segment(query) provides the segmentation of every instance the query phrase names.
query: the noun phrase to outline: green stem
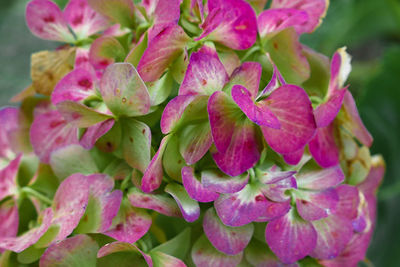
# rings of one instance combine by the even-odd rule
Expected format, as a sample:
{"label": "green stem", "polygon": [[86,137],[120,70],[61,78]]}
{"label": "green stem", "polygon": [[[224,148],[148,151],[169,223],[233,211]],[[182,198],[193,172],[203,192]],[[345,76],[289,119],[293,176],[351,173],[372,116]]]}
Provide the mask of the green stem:
{"label": "green stem", "polygon": [[254,47],[247,51],[246,53],[241,60],[242,62],[244,61],[254,53],[259,51],[261,50],[259,46],[254,46]]}
{"label": "green stem", "polygon": [[52,204],[53,201],[47,197],[33,189],[29,187],[23,187],[21,190],[21,192],[25,193],[25,194],[33,196],[37,198],[43,202],[44,203],[49,205],[53,205]]}

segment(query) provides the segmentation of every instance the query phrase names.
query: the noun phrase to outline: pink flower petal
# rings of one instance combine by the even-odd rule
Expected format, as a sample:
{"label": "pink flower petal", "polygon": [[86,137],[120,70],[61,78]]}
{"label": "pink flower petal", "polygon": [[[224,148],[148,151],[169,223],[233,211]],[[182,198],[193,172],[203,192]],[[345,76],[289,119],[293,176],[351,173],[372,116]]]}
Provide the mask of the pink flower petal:
{"label": "pink flower petal", "polygon": [[2,126],[0,130],[0,157],[5,158],[12,158],[15,156],[14,153],[17,152],[14,146],[14,139],[18,130],[21,126],[20,117],[20,112],[18,108],[12,107],[5,107],[0,110],[0,123]]}
{"label": "pink flower petal", "polygon": [[51,96],[51,98],[53,105],[57,105],[59,103],[67,100],[72,101],[78,102],[82,101],[88,97],[96,94],[95,89],[95,78],[87,69],[77,68],[62,78],[58,83],[55,88]]}
{"label": "pink flower petal", "polygon": [[107,133],[114,125],[115,121],[114,119],[110,119],[96,124],[88,128],[82,136],[79,142],[81,146],[88,150],[92,148],[95,144],[97,140]]}
{"label": "pink flower petal", "polygon": [[193,222],[197,220],[199,218],[200,214],[200,208],[198,202],[190,198],[184,187],[177,184],[175,184],[169,183],[165,189],[165,192],[169,193],[174,198],[178,205],[181,211],[184,218],[187,222]]}
{"label": "pink flower petal", "polygon": [[299,215],[305,220],[310,221],[320,220],[321,218],[325,218],[336,211],[338,202],[339,202],[339,197],[335,189],[331,188],[324,191],[319,192],[307,191],[301,191],[301,195],[296,195],[296,204]]}
{"label": "pink flower petal", "polygon": [[[18,234],[19,218],[18,207],[15,201],[16,200],[11,199],[9,200],[4,202],[0,204],[0,222],[1,220],[0,229],[0,239],[10,237],[14,237]],[[1,248],[0,251],[1,253]]]}
{"label": "pink flower petal", "polygon": [[215,248],[224,253],[230,255],[235,255],[243,251],[250,241],[254,231],[254,227],[253,224],[250,224],[239,227],[232,227],[224,225],[220,220],[217,215],[214,209],[210,207],[206,212],[204,216],[203,224],[203,228],[206,235]]}
{"label": "pink flower petal", "polygon": [[135,10],[133,1],[128,0],[87,0],[89,4],[95,11],[117,23],[118,23],[125,27],[133,27],[135,19],[134,10]]}
{"label": "pink flower petal", "polygon": [[84,266],[95,266],[97,258],[96,256],[99,248],[98,244],[93,239],[88,236],[84,235],[76,235],[60,242],[52,245],[44,252],[41,258],[39,263],[41,267],[66,266],[72,266],[78,263]]}
{"label": "pink flower petal", "polygon": [[297,183],[299,188],[311,190],[323,190],[328,188],[333,187],[343,182],[345,177],[340,165],[339,165],[328,168],[314,171],[302,173],[296,176]]}
{"label": "pink flower petal", "polygon": [[272,149],[279,153],[285,154],[294,152],[305,146],[315,134],[316,127],[311,103],[306,92],[300,87],[293,85],[284,85],[272,92],[270,96],[258,103],[267,106],[278,119],[281,125],[280,129],[275,129],[265,126],[261,126],[262,131],[267,142]]}
{"label": "pink flower petal", "polygon": [[254,100],[258,93],[260,81],[261,80],[262,68],[261,64],[257,62],[245,62],[234,70],[230,78],[229,85],[241,85],[247,89],[250,93],[251,100]]}
{"label": "pink flower petal", "polygon": [[205,37],[209,40],[215,41],[233,49],[240,50],[248,49],[255,43],[257,35],[257,26],[256,15],[250,4],[242,0],[227,0],[223,1],[215,0],[210,0],[208,3],[208,7],[209,13],[205,21],[201,26],[203,29],[203,34],[197,39],[201,39]]}
{"label": "pink flower petal", "polygon": [[88,37],[100,31],[102,31],[109,27],[109,23],[107,19],[93,10],[88,4],[87,0],[70,0],[64,10],[64,14],[65,18],[78,38],[79,39],[83,39]]}
{"label": "pink flower petal", "polygon": [[182,179],[183,185],[191,198],[200,202],[211,202],[215,200],[219,197],[219,194],[203,186],[201,182],[197,180],[194,173],[194,169],[191,167],[186,166],[182,168]]}
{"label": "pink flower petal", "polygon": [[316,246],[317,240],[317,233],[312,224],[301,219],[296,213],[294,209],[293,209],[285,215],[268,223],[266,229],[265,235],[267,244],[282,262],[288,264],[293,263],[303,258],[313,251]]}
{"label": "pink flower petal", "polygon": [[245,173],[241,175],[236,177],[232,177],[223,173],[219,170],[206,170],[201,172],[201,182],[204,187],[208,190],[224,194],[235,193],[243,189],[247,185],[249,178],[249,174]]}
{"label": "pink flower petal", "polygon": [[96,70],[104,70],[110,65],[118,61],[118,62],[122,61],[125,57],[125,51],[119,41],[113,37],[109,36],[102,36],[102,37],[95,39],[90,48],[89,59],[90,63],[94,66]]}
{"label": "pink flower petal", "polygon": [[65,120],[58,111],[53,111],[51,110],[37,116],[36,116],[34,120],[30,129],[30,138],[33,149],[35,153],[43,163],[49,163],[51,153],[59,148],[69,145],[74,144],[79,144],[78,137],[77,128],[74,127]]}
{"label": "pink flower petal", "polygon": [[192,54],[190,58],[189,64],[183,81],[180,87],[179,91],[179,95],[191,95],[193,94],[210,95],[217,91],[221,91],[228,79],[228,75],[215,50],[212,48],[205,46],[203,46],[199,51]]}
{"label": "pink flower petal", "polygon": [[339,149],[336,144],[334,134],[335,126],[332,124],[328,126],[323,128],[318,128],[316,134],[313,138],[309,143],[309,149],[311,154],[315,160],[320,166],[324,168],[328,168],[339,164]]}
{"label": "pink flower petal", "polygon": [[331,63],[331,74],[328,94],[331,95],[336,91],[341,90],[344,86],[344,84],[348,77],[351,71],[351,59],[350,55],[346,52],[346,48],[339,48],[335,53],[332,58]]}
{"label": "pink flower petal", "polygon": [[263,214],[254,221],[258,222],[264,222],[274,220],[285,215],[285,214],[289,212],[292,207],[290,203],[290,200],[283,202],[272,202],[268,201],[266,207],[266,208]]}
{"label": "pink flower petal", "polygon": [[339,197],[339,201],[335,215],[341,216],[350,219],[356,219],[358,212],[359,203],[360,203],[359,191],[357,187],[345,184],[343,184],[337,187],[336,188],[336,193],[337,191]]}
{"label": "pink flower petal", "polygon": [[285,192],[290,189],[297,188],[296,179],[293,176],[286,178],[273,183],[267,184],[261,188],[261,190],[265,196],[269,199],[273,201],[282,202],[287,200],[291,197],[287,195],[286,196]]}
{"label": "pink flower petal", "polygon": [[29,2],[26,8],[26,16],[27,24],[29,28],[33,34],[40,38],[45,39],[64,42],[74,42],[74,37],[70,32],[66,21],[62,12],[58,6],[53,2],[49,0],[34,0]]}
{"label": "pink flower petal", "polygon": [[153,27],[149,29],[149,40],[152,40],[156,35],[169,26],[178,24],[180,16],[180,6],[181,0],[172,0],[168,1],[158,1],[154,11],[154,22]]}
{"label": "pink flower petal", "polygon": [[117,116],[121,116],[124,115],[129,117],[147,114],[150,108],[150,98],[146,86],[134,67],[128,63],[117,63],[109,66],[106,70],[101,80],[100,91],[104,101],[112,113]]}
{"label": "pink flower petal", "polygon": [[272,34],[280,31],[286,28],[293,27],[295,28],[297,33],[301,34],[303,29],[303,25],[307,22],[309,18],[307,12],[291,8],[279,8],[277,9],[269,9],[264,11],[258,16],[257,20],[258,30],[261,38],[264,38]]}
{"label": "pink flower petal", "polygon": [[356,186],[359,188],[360,192],[361,191],[366,195],[375,195],[378,188],[380,184],[381,184],[384,177],[386,167],[383,158],[380,156],[373,156],[372,159],[372,165],[369,173],[367,177],[363,182]]}
{"label": "pink flower petal", "polygon": [[151,267],[153,266],[153,263],[151,257],[139,249],[136,245],[125,242],[121,242],[117,241],[115,242],[109,243],[100,248],[98,252],[97,257],[100,258],[119,252],[132,252],[140,254],[144,259],[148,266]]}
{"label": "pink flower petal", "polygon": [[21,162],[22,154],[21,154],[10,162],[7,166],[0,170],[0,201],[9,196],[17,197],[18,193],[17,175]]}
{"label": "pink flower petal", "polygon": [[131,204],[135,207],[153,210],[170,217],[182,217],[178,206],[175,201],[171,198],[163,195],[157,194],[147,194],[142,192],[137,189],[131,189],[128,195],[128,198]]}
{"label": "pink flower petal", "polygon": [[345,88],[346,89],[336,90],[332,92],[327,101],[321,104],[315,109],[314,113],[316,122],[318,127],[325,127],[329,125],[334,120],[338,113],[342,105],[345,93],[346,93],[347,89]]}
{"label": "pink flower petal", "polygon": [[235,267],[240,263],[244,253],[239,253],[235,255],[227,255],[221,252],[214,248],[212,244],[208,241],[206,236],[202,235],[194,244],[191,253],[192,259],[196,266],[220,267]]}
{"label": "pink flower petal", "polygon": [[[291,153],[285,154],[282,155],[284,159],[285,162],[290,165],[295,165],[299,164],[302,158],[303,158],[304,152],[304,148],[302,148],[297,151]],[[309,144],[314,140],[312,139]]]}
{"label": "pink flower petal", "polygon": [[176,25],[172,25],[167,27],[151,40],[138,65],[138,70],[140,74],[144,81],[149,82],[159,79],[164,72],[177,57],[182,53],[184,48],[186,44],[189,40],[189,38],[180,26]]}

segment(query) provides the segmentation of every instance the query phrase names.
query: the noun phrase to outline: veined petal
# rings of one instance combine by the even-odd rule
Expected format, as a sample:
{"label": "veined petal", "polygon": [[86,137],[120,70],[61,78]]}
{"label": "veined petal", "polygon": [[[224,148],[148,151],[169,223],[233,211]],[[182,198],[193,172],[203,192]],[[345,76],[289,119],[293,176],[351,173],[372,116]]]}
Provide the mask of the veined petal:
{"label": "veined petal", "polygon": [[11,161],[7,166],[0,170],[0,201],[7,197],[7,196],[11,196],[16,197],[18,193],[18,191],[17,176],[21,161],[22,155],[23,154],[21,154]]}
{"label": "veined petal", "polygon": [[339,201],[339,197],[335,189],[331,188],[320,192],[306,191],[301,191],[301,193],[296,195],[296,202],[297,210],[299,214],[304,220],[311,221],[319,220],[327,217],[336,211]]}
{"label": "veined petal", "polygon": [[118,40],[113,37],[109,36],[103,36],[94,40],[90,48],[89,59],[90,63],[94,66],[96,70],[103,70],[113,63],[122,61],[125,57],[125,51],[123,47]]}
{"label": "veined petal", "polygon": [[74,144],[79,144],[77,133],[77,128],[74,127],[65,120],[58,111],[50,111],[36,116],[34,120],[30,129],[30,138],[33,149],[35,153],[43,163],[49,163],[51,153],[59,148],[69,145]]}
{"label": "veined petal", "polygon": [[154,11],[154,23],[153,27],[149,29],[149,40],[151,40],[159,33],[164,29],[169,26],[178,24],[180,16],[180,6],[181,0],[172,0],[170,1],[158,1]]}
{"label": "veined petal", "polygon": [[323,128],[318,128],[316,134],[313,138],[309,143],[309,149],[311,154],[315,160],[320,166],[324,168],[328,168],[339,164],[339,149],[335,142],[334,131],[334,125],[332,124],[328,126]]}
{"label": "veined petal", "polygon": [[[261,80],[262,68],[261,64],[257,62],[245,62],[234,70],[230,78],[228,85],[231,89],[231,85],[241,85],[247,89],[250,93],[251,100],[254,100],[258,93],[260,81]],[[231,92],[227,91],[228,95]]]}
{"label": "veined petal", "polygon": [[0,123],[2,126],[0,130],[0,158],[8,158],[10,159],[14,157],[14,153],[17,152],[13,145],[14,145],[13,139],[15,138],[17,132],[21,126],[20,117],[20,110],[15,107],[5,107],[0,110]]}
{"label": "veined petal", "polygon": [[166,28],[151,40],[140,61],[138,65],[138,70],[141,76],[145,82],[149,82],[157,80],[171,64],[182,53],[184,48],[186,44],[189,40],[189,38],[180,26],[176,25],[171,25]]}
{"label": "veined petal", "polygon": [[26,16],[27,24],[33,34],[40,38],[45,39],[64,42],[74,42],[74,37],[70,32],[66,21],[62,12],[58,6],[53,2],[49,0],[34,0],[29,2],[26,8]]}
{"label": "veined petal", "polygon": [[[0,226],[0,240],[5,237],[14,237],[16,236],[18,232],[19,220],[19,216],[18,207],[16,201],[12,199],[11,199],[7,201],[6,201],[1,204],[0,205],[0,221],[2,222]],[[0,252],[2,252],[1,250],[0,248]]]}
{"label": "veined petal", "polygon": [[110,23],[107,19],[92,9],[88,4],[87,0],[70,0],[64,10],[64,15],[66,20],[69,24],[74,32],[78,37],[78,39],[83,39],[92,35],[109,27]]}
{"label": "veined petal", "polygon": [[346,51],[346,47],[345,47],[338,49],[333,56],[331,62],[331,76],[329,86],[328,94],[330,95],[336,91],[342,89],[351,71],[351,57]]}
{"label": "veined petal", "polygon": [[114,119],[110,119],[96,124],[88,128],[82,136],[79,142],[81,146],[88,150],[92,148],[95,144],[97,140],[107,133],[114,125],[115,121]]}
{"label": "veined petal", "polygon": [[267,204],[265,211],[262,215],[255,220],[257,222],[264,222],[274,220],[283,216],[284,216],[292,207],[289,199],[288,201],[282,202],[276,202],[268,201]]}
{"label": "veined petal", "polygon": [[233,49],[240,50],[248,49],[250,47],[255,43],[257,35],[257,26],[256,15],[250,4],[242,0],[227,0],[223,1],[217,0],[210,0],[208,3],[208,7],[209,13],[205,21],[201,26],[203,29],[203,34],[197,39],[201,39],[205,37],[209,40],[215,41]]}
{"label": "veined petal", "polygon": [[200,208],[198,202],[190,198],[190,197],[186,191],[185,191],[184,187],[177,184],[173,184],[171,183],[170,185],[169,183],[165,189],[165,193],[166,192],[173,196],[182,212],[184,219],[188,222],[192,222],[196,221],[199,217],[200,213]]}
{"label": "veined petal", "polygon": [[347,88],[343,88],[345,89],[337,90],[333,91],[330,95],[327,101],[319,105],[314,111],[315,119],[318,127],[327,127],[335,118],[340,110],[341,107],[343,102],[344,96],[347,90]]}
{"label": "veined petal", "polygon": [[239,176],[233,177],[225,174],[219,170],[208,170],[202,171],[201,176],[201,182],[204,187],[209,190],[220,193],[226,194],[235,193],[243,189],[247,185],[249,178],[249,174],[245,173]]}
{"label": "veined petal", "polygon": [[203,223],[203,227],[205,234],[209,240],[213,245],[217,249],[222,252],[229,255],[235,255],[243,251],[250,241],[254,231],[254,227],[253,224],[249,224],[238,227],[233,227],[224,225],[220,220],[215,212],[214,208],[210,208],[205,212]]}
{"label": "veined petal", "polygon": [[300,87],[293,85],[284,85],[272,92],[268,98],[259,102],[261,107],[265,105],[278,119],[281,125],[280,129],[275,129],[265,126],[261,126],[262,131],[267,142],[272,149],[279,153],[285,154],[294,152],[305,146],[315,134],[316,126],[313,114],[311,103],[306,92]]}
{"label": "veined petal", "polygon": [[129,0],[87,0],[89,4],[95,11],[117,23],[118,23],[125,27],[133,27],[135,19],[134,12],[135,7],[133,2]]}
{"label": "veined petal", "polygon": [[193,94],[210,95],[217,91],[223,90],[222,89],[229,78],[224,66],[219,59],[216,51],[212,48],[205,46],[203,46],[199,51],[192,54],[190,58],[189,64],[183,81],[180,87],[179,91],[179,95],[189,95]]}
{"label": "veined petal", "polygon": [[[299,164],[304,154],[304,147],[294,152],[285,154],[282,155],[284,159],[285,162],[290,165],[295,165]],[[313,139],[310,141],[311,142]]]}
{"label": "veined petal", "polygon": [[233,267],[238,266],[242,259],[243,253],[239,253],[235,255],[227,255],[221,252],[214,248],[212,244],[208,241],[206,236],[202,235],[194,244],[191,253],[192,259],[196,266],[220,267]]}
{"label": "veined petal", "polygon": [[290,189],[297,188],[296,180],[292,175],[291,177],[285,178],[273,183],[267,184],[261,188],[261,190],[265,196],[269,199],[273,201],[282,202],[287,200],[290,199],[290,196],[286,195],[285,192]]}
{"label": "veined petal", "polygon": [[117,63],[109,66],[106,70],[101,80],[100,91],[104,101],[113,114],[119,116],[125,115],[129,117],[147,114],[150,108],[150,99],[147,88],[135,68],[130,63]]}
{"label": "veined petal", "polygon": [[360,201],[359,191],[357,187],[345,184],[343,184],[337,187],[336,188],[336,193],[337,191],[339,197],[339,201],[337,207],[337,211],[336,209],[335,215],[341,216],[347,218],[351,220],[356,219],[356,218],[358,214],[358,209]]}
{"label": "veined petal", "polygon": [[273,166],[267,169],[263,168],[257,168],[256,171],[256,176],[260,182],[264,183],[265,184],[274,184],[280,181],[293,177],[294,174],[296,174],[296,171],[283,171],[279,169],[276,165],[273,165]]}
{"label": "veined petal", "polygon": [[309,18],[307,12],[299,10],[292,8],[278,8],[276,9],[269,9],[264,11],[258,16],[257,20],[258,30],[261,38],[264,38],[283,29],[290,27],[294,27],[297,33],[301,35],[303,25],[307,22]]}
{"label": "veined petal", "polygon": [[301,173],[296,176],[297,183],[299,188],[307,189],[312,190],[323,190],[328,188],[333,187],[343,182],[345,177],[340,165],[332,167],[310,172]]}
{"label": "veined petal", "polygon": [[179,208],[176,203],[172,198],[163,195],[155,194],[147,194],[142,192],[135,188],[132,188],[128,194],[128,198],[131,204],[135,207],[153,210],[170,217],[181,217],[180,213]]}
{"label": "veined petal", "polygon": [[80,68],[76,68],[62,79],[58,83],[55,88],[51,96],[51,100],[54,106],[61,102],[69,100],[70,101],[80,102],[90,96],[95,95],[95,77],[87,70]]}
{"label": "veined petal", "polygon": [[319,26],[326,14],[327,9],[329,5],[329,0],[273,0],[271,4],[271,9],[280,8],[293,8],[307,12],[308,16],[308,20],[303,26],[301,32],[305,32],[310,33],[316,29]]}
{"label": "veined petal", "polygon": [[267,243],[271,249],[283,263],[289,264],[297,261],[303,258],[313,251],[316,246],[317,240],[317,233],[312,224],[300,218],[296,213],[295,209],[291,209],[286,215],[270,222],[267,225],[265,234]]}
{"label": "veined petal", "polygon": [[194,169],[191,167],[187,166],[182,168],[182,179],[183,185],[191,198],[200,202],[211,202],[216,200],[219,196],[219,194],[203,186],[201,182],[196,178],[194,173]]}

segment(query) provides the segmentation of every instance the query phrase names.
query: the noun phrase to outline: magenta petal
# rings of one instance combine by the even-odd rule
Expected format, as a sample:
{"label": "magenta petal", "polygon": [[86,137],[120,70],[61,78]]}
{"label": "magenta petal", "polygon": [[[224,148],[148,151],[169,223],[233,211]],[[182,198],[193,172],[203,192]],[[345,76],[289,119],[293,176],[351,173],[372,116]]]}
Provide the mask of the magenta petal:
{"label": "magenta petal", "polygon": [[316,134],[313,138],[309,143],[309,149],[311,154],[315,160],[321,167],[326,168],[334,166],[339,164],[339,149],[336,144],[334,134],[335,126],[332,124],[328,126],[323,128],[318,128]]}
{"label": "magenta petal", "polygon": [[61,102],[68,100],[77,102],[82,101],[88,97],[96,94],[95,89],[95,79],[91,73],[87,70],[81,68],[77,68],[65,76],[59,81],[54,90],[51,96],[51,99],[54,106]]}
{"label": "magenta petal", "polygon": [[92,9],[88,4],[87,0],[70,0],[64,10],[64,14],[65,18],[68,22],[72,29],[79,39],[83,39],[107,28],[108,28],[109,24],[108,20],[104,17]]}
{"label": "magenta petal", "polygon": [[131,204],[135,207],[153,210],[170,217],[182,217],[178,206],[175,201],[171,198],[163,195],[155,194],[147,194],[142,192],[137,189],[133,189],[128,193],[128,198]]}
{"label": "magenta petal", "polygon": [[271,59],[270,61],[273,66],[273,73],[271,78],[269,82],[265,88],[263,90],[257,97],[257,99],[263,96],[266,96],[272,92],[277,89],[282,85],[285,85],[286,83],[280,72],[274,63],[273,63]]}
{"label": "magenta petal", "polygon": [[211,202],[215,200],[219,197],[219,194],[215,192],[210,190],[202,185],[202,184],[195,176],[193,168],[187,166],[182,168],[182,179],[183,185],[191,198],[200,202]]}
{"label": "magenta petal", "polygon": [[199,51],[192,54],[190,58],[189,64],[183,81],[180,87],[179,91],[179,95],[189,95],[193,94],[210,95],[217,91],[221,91],[228,79],[228,75],[215,50],[212,48],[205,46],[203,46]]}
{"label": "magenta petal", "polygon": [[86,176],[79,174],[73,174],[64,180],[60,185],[55,195],[53,202],[54,217],[51,223],[59,225],[59,231],[54,241],[61,241],[71,234],[72,232],[78,224],[85,212],[89,199],[90,192],[89,189],[89,181]]}
{"label": "magenta petal", "polygon": [[360,142],[369,147],[372,145],[373,139],[372,137],[362,122],[357,109],[356,104],[353,97],[350,92],[347,90],[346,91],[343,102],[344,108],[348,116],[349,120],[346,124],[346,128],[349,127],[349,129]]}
{"label": "magenta petal", "polygon": [[331,188],[321,192],[306,191],[302,191],[300,197],[298,194],[296,197],[296,204],[299,215],[305,220],[310,221],[318,220],[322,218],[325,218],[336,211],[338,202],[339,202],[339,197],[335,189]]}
{"label": "magenta petal", "polygon": [[328,95],[331,95],[337,91],[339,91],[344,85],[351,71],[351,59],[350,55],[346,52],[346,48],[345,47],[337,50],[333,56],[331,62],[331,74],[328,92]]}
{"label": "magenta petal", "polygon": [[330,1],[324,0],[273,0],[271,5],[271,9],[282,8],[293,8],[307,12],[308,16],[308,20],[301,25],[301,33],[305,32],[310,33],[316,28],[318,27],[322,19],[325,15]]}
{"label": "magenta petal", "polygon": [[77,128],[74,127],[70,124],[68,124],[58,111],[50,111],[36,116],[34,120],[30,129],[30,138],[33,149],[35,153],[43,163],[48,163],[50,159],[50,154],[57,149],[69,145],[74,144],[78,144]]}
{"label": "magenta petal", "polygon": [[281,125],[281,129],[274,129],[269,127],[261,126],[265,139],[272,149],[279,153],[285,154],[297,151],[307,144],[315,134],[316,126],[311,103],[307,94],[302,88],[294,85],[284,85],[272,92],[270,96],[258,103],[269,108],[278,119]]}
{"label": "magenta petal", "polygon": [[297,215],[294,209],[293,209],[285,215],[268,223],[266,229],[265,235],[267,243],[271,249],[278,257],[282,262],[288,264],[296,262],[298,260],[303,258],[313,251],[317,242],[317,233],[311,223],[303,220]]}
{"label": "magenta petal", "polygon": [[261,126],[267,126],[272,128],[279,129],[280,127],[280,123],[276,116],[266,107],[260,108],[253,102],[251,94],[246,88],[240,85],[235,85],[232,89],[232,97],[235,102],[251,121]]}
{"label": "magenta petal", "polygon": [[115,115],[120,116],[124,115],[130,117],[143,115],[148,113],[150,108],[150,97],[146,86],[136,70],[130,63],[116,63],[109,66],[104,73],[100,83],[100,92],[105,103],[110,110]]}
{"label": "magenta petal", "polygon": [[327,101],[319,105],[314,112],[316,122],[318,127],[325,127],[327,126],[334,120],[338,113],[342,105],[345,93],[346,93],[347,89],[343,89],[339,90],[335,90],[329,97]]}
{"label": "magenta petal", "polygon": [[263,214],[254,221],[258,222],[263,222],[270,221],[283,216],[287,213],[288,213],[291,208],[290,200],[283,202],[276,202],[268,201],[266,207],[266,208]]}
{"label": "magenta petal", "polygon": [[356,219],[358,212],[359,202],[360,204],[359,190],[354,186],[343,184],[336,188],[336,192],[337,192],[339,197],[339,201],[335,215],[339,215],[346,218],[351,219]]}
{"label": "magenta petal", "polygon": [[224,253],[230,255],[235,255],[243,251],[250,241],[254,231],[254,227],[253,224],[250,224],[239,227],[232,227],[224,225],[220,220],[217,215],[214,209],[210,208],[204,215],[203,226],[204,232],[208,238],[215,248]]}
{"label": "magenta petal", "polygon": [[302,173],[296,176],[297,183],[299,188],[307,189],[312,190],[323,190],[337,185],[344,181],[345,176],[339,164],[336,166],[332,167],[315,171],[308,172]]}
{"label": "magenta petal", "polygon": [[157,152],[152,159],[144,174],[142,178],[141,188],[145,193],[151,192],[157,189],[161,184],[163,176],[163,171],[162,160],[163,154],[165,150],[168,138],[168,136],[167,136],[162,139],[161,143]]}
{"label": "magenta petal", "polygon": [[227,0],[223,1],[215,0],[209,0],[208,5],[209,13],[203,25],[200,26],[204,29],[203,34],[198,39],[206,37],[210,40],[218,42],[233,49],[240,50],[248,49],[255,43],[257,36],[257,26],[256,15],[250,4],[242,0]]}
{"label": "magenta petal", "polygon": [[18,191],[17,176],[21,161],[22,155],[23,154],[21,154],[10,162],[7,166],[0,170],[0,201],[4,199],[5,197],[10,196],[16,197],[18,195]]}
{"label": "magenta petal", "polygon": [[258,16],[257,20],[258,30],[261,38],[265,38],[269,34],[279,32],[279,31],[289,27],[294,27],[299,35],[302,31],[302,27],[308,20],[308,14],[304,11],[299,10],[291,8],[279,8],[277,9],[269,9],[264,11]]}
{"label": "magenta petal", "polygon": [[339,216],[332,215],[328,217],[314,222],[313,221],[313,225],[317,233],[317,244],[314,250],[311,254],[311,256],[320,259],[331,259],[337,257],[340,253],[345,247],[352,237],[353,233],[352,225],[350,220]]}
{"label": "magenta petal", "polygon": [[151,40],[159,33],[167,27],[178,23],[180,16],[180,6],[181,0],[172,0],[168,1],[158,1],[154,11],[154,23],[153,27],[149,29],[149,40]]}
{"label": "magenta petal", "polygon": [[[274,184],[280,181],[293,177],[294,174],[296,174],[296,171],[282,171],[275,165],[273,165],[273,166],[266,170],[264,170],[261,168],[256,169],[256,174],[259,181],[265,184]],[[294,187],[297,188],[297,186]]]}
{"label": "magenta petal", "polygon": [[244,253],[239,253],[235,255],[227,255],[221,252],[214,248],[212,244],[208,241],[206,236],[202,235],[194,244],[191,253],[192,259],[196,266],[219,267],[236,267],[241,261]]}
{"label": "magenta petal", "polygon": [[177,124],[186,108],[196,97],[195,95],[178,95],[170,101],[169,102],[166,106],[164,110],[162,115],[160,124],[161,128],[163,134],[166,134],[170,132]]}
{"label": "magenta petal", "polygon": [[274,183],[268,184],[262,187],[261,190],[265,196],[269,199],[273,201],[282,202],[287,200],[291,197],[287,195],[286,196],[285,192],[290,189],[297,188],[296,180],[293,176],[288,178],[280,180]]}
{"label": "magenta petal", "polygon": [[94,68],[89,61],[89,49],[85,48],[78,48],[76,49],[75,58],[74,69],[83,69],[92,73],[96,73],[95,72]]}
{"label": "magenta petal", "polygon": [[42,224],[39,226],[30,230],[22,235],[18,237],[0,237],[0,248],[13,251],[18,253],[24,250],[34,244],[44,235],[51,225],[51,221],[53,217],[53,212],[51,208],[47,208],[49,209],[44,210],[43,214]]}
{"label": "magenta petal", "polygon": [[114,126],[115,121],[114,119],[110,119],[96,124],[88,128],[83,135],[79,141],[80,145],[86,149],[91,149],[95,145],[96,141],[104,135]]}
{"label": "magenta petal", "polygon": [[149,82],[154,81],[161,77],[161,76],[171,63],[182,53],[186,43],[189,41],[189,38],[180,26],[176,25],[172,25],[167,27],[151,40],[138,65],[138,70],[140,74],[144,81]]}
{"label": "magenta petal", "polygon": [[285,154],[282,155],[284,159],[285,162],[290,165],[298,165],[301,160],[303,156],[304,152],[304,148],[303,148],[299,150],[291,153]]}
{"label": "magenta petal", "polygon": [[[9,200],[4,202],[0,204],[0,222],[1,220],[0,229],[0,239],[10,237],[14,237],[18,234],[19,218],[18,207],[15,201],[16,200],[11,199]],[[0,252],[1,254],[1,250],[0,248]]]}
{"label": "magenta petal", "polygon": [[249,223],[255,220],[266,212],[266,209],[269,202],[260,191],[258,187],[254,185],[249,184],[240,191],[236,193],[230,194],[225,194],[221,195],[214,203],[214,205],[218,215],[223,223],[226,225],[235,227],[244,225]]}
{"label": "magenta petal", "polygon": [[182,186],[177,184],[173,184],[171,183],[170,185],[169,183],[165,189],[165,193],[166,192],[173,196],[179,207],[185,220],[188,222],[193,222],[197,220],[199,218],[200,214],[200,208],[198,202],[192,199],[185,190],[186,189]]}
{"label": "magenta petal", "polygon": [[243,189],[247,185],[249,178],[249,174],[245,173],[241,175],[236,177],[232,177],[223,173],[219,170],[206,170],[201,173],[201,182],[204,187],[208,190],[215,192],[227,194],[231,193],[235,193]]}
{"label": "magenta petal", "polygon": [[230,78],[229,84],[237,85],[241,85],[247,89],[250,93],[252,99],[254,100],[258,93],[260,81],[261,80],[262,68],[261,64],[257,62],[245,62],[234,70]]}
{"label": "magenta petal", "polygon": [[69,31],[67,23],[62,12],[58,6],[53,2],[49,0],[34,0],[29,2],[26,8],[26,16],[27,24],[29,28],[33,34],[40,38],[57,41],[66,42],[74,42],[74,37]]}

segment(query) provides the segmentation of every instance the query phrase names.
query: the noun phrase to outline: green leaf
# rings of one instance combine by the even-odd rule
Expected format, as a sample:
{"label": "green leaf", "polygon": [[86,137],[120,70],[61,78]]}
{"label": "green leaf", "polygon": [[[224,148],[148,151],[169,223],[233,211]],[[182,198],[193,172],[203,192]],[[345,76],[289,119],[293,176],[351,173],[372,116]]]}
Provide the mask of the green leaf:
{"label": "green leaf", "polygon": [[179,151],[179,141],[177,136],[176,135],[172,135],[168,142],[168,143],[163,156],[163,163],[164,169],[168,176],[179,182],[181,182],[182,181],[181,176],[181,171],[182,167],[186,166],[185,161],[181,155]]}
{"label": "green leaf", "polygon": [[181,84],[183,80],[189,63],[189,59],[188,55],[186,51],[184,51],[171,66],[168,73],[171,73],[173,77],[177,83]]}
{"label": "green leaf", "polygon": [[170,72],[165,73],[161,78],[156,81],[147,83],[145,84],[147,85],[150,97],[151,105],[154,106],[158,105],[162,103],[168,98],[171,93],[174,83],[173,84],[173,79],[170,73]]}
{"label": "green leaf", "polygon": [[146,32],[141,42],[134,47],[129,53],[125,60],[125,62],[130,63],[136,68],[144,52],[147,48],[148,42],[148,33]]}
{"label": "green leaf", "polygon": [[33,246],[32,246],[17,254],[17,258],[20,263],[26,264],[30,264],[38,260],[41,256],[45,250],[45,248],[38,249]]}
{"label": "green leaf", "polygon": [[156,251],[162,252],[169,255],[182,259],[186,259],[185,258],[190,248],[191,236],[191,228],[188,227],[179,234],[173,238],[166,242],[152,249],[151,252]]}
{"label": "green leaf", "polygon": [[48,165],[40,163],[38,167],[37,176],[37,177],[34,183],[30,186],[32,189],[44,192],[47,196],[53,197],[59,185],[59,180],[52,170],[50,165]]}

